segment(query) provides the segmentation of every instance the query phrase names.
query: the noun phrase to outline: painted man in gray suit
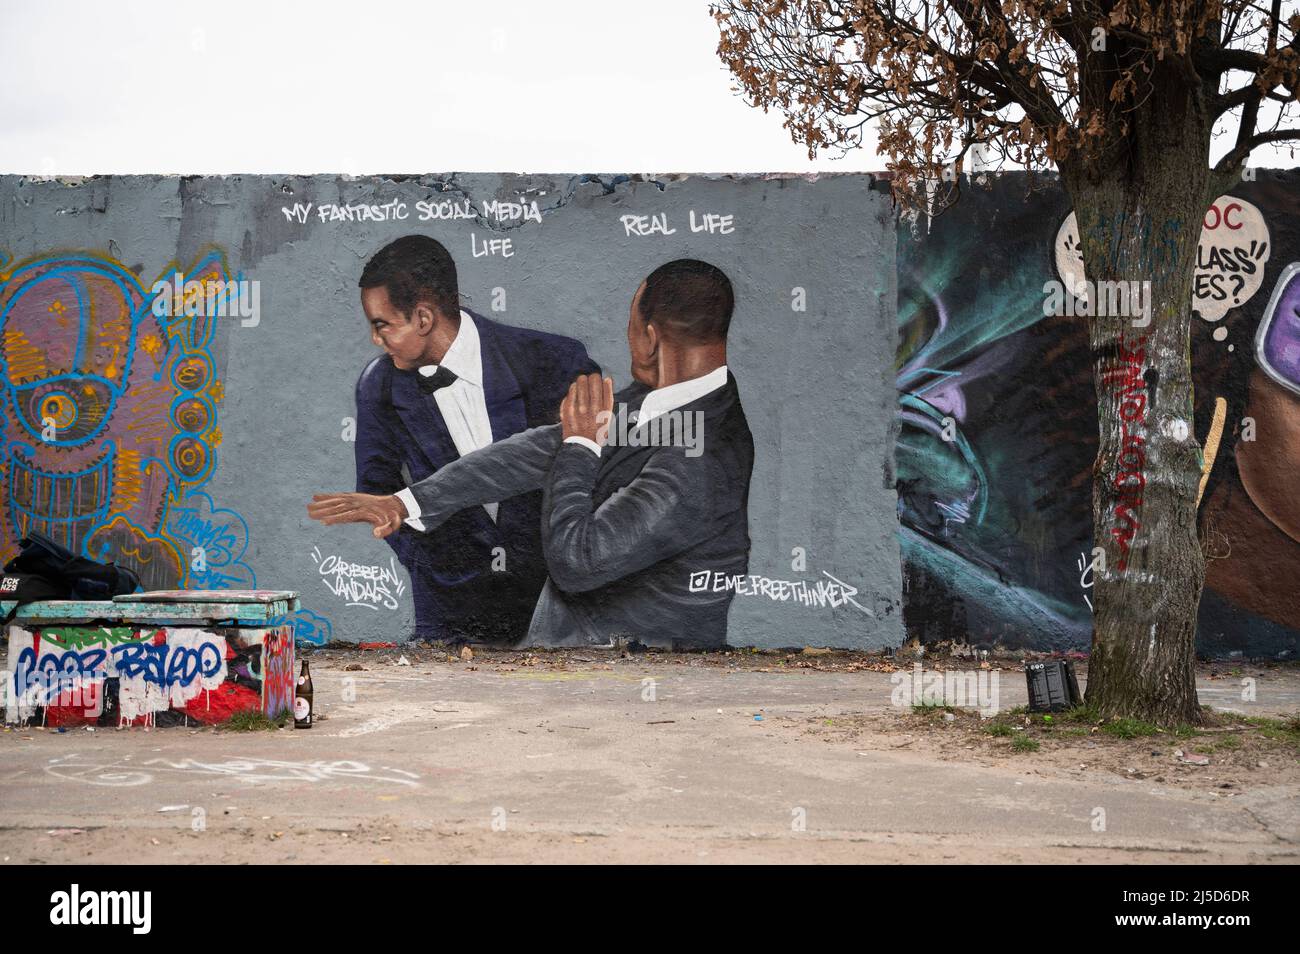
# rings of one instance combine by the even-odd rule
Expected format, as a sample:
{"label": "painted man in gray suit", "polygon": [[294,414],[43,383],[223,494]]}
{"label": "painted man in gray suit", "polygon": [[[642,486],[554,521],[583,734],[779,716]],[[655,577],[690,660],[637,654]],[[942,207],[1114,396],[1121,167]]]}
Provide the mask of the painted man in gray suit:
{"label": "painted man in gray suit", "polygon": [[634,384],[615,396],[611,380],[592,373],[575,380],[560,408],[561,424],[530,429],[461,457],[409,488],[419,510],[415,514],[399,497],[358,494],[316,495],[308,514],[325,523],[370,522],[377,537],[386,537],[411,517],[418,517],[430,533],[457,511],[541,488],[544,492],[541,533],[548,577],[522,645],[607,645],[617,636],[660,647],[716,648],[725,644],[727,611],[735,591],[710,583],[747,575],[750,544],[746,507],[755,451],[735,379],[726,366],[726,338],[734,305],[731,283],[717,267],[696,260],[677,260],[657,268],[638,288],[630,308],[628,339]]}

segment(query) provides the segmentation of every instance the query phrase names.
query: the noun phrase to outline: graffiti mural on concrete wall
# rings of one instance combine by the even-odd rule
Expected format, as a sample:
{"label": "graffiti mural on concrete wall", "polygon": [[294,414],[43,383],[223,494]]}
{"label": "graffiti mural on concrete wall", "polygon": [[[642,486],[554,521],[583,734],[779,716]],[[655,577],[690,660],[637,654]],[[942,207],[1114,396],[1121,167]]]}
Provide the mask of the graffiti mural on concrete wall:
{"label": "graffiti mural on concrete wall", "polygon": [[[42,253],[0,269],[0,391],[4,428],[0,451],[0,482],[2,486],[0,562],[13,557],[24,534],[37,531],[92,559],[117,562],[136,571],[144,589],[231,589],[256,587],[256,574],[246,561],[250,529],[238,510],[218,506],[203,488],[214,474],[223,435],[217,419],[225,391],[213,349],[217,320],[250,315],[248,281],[230,274],[222,254],[213,250],[184,269],[170,264],[152,284],[142,284],[138,273],[109,256],[90,253]],[[329,621],[300,612],[304,642],[325,642]]]}
{"label": "graffiti mural on concrete wall", "polygon": [[726,643],[728,610],[738,588],[700,585],[700,579],[748,580],[750,548],[747,501],[755,451],[735,378],[728,368],[726,346],[736,295],[724,271],[698,259],[677,259],[656,268],[631,293],[626,333],[632,384],[617,393],[579,340],[499,323],[460,306],[455,264],[445,246],[430,237],[412,234],[379,249],[360,276],[361,298],[374,341],[385,352],[368,363],[357,386],[357,492],[315,500],[312,514],[327,523],[370,522],[384,535],[412,576],[418,637],[437,640],[477,639],[528,645],[610,645],[619,637],[654,646],[720,647]]}
{"label": "graffiti mural on concrete wall", "polygon": [[[1056,279],[1085,296],[1072,214],[1058,189],[1031,189],[1023,176],[1003,176],[964,192],[961,204],[929,225],[904,223],[899,236],[899,509],[908,629],[925,639],[1086,648],[1090,637],[1093,548],[1090,498],[1098,428],[1085,316],[1106,303],[1068,297],[1045,310],[1046,284]],[[1203,653],[1296,651],[1300,610],[1300,530],[1295,491],[1300,453],[1300,393],[1297,389],[1296,262],[1300,257],[1300,182],[1294,174],[1263,173],[1212,204],[1203,221],[1194,294],[1193,358],[1196,408],[1195,435],[1205,448],[1199,523],[1208,560],[1198,642]],[[1120,535],[1141,532],[1138,499],[1116,527]],[[1123,389],[1123,367],[1117,367],[1112,386]]]}
{"label": "graffiti mural on concrete wall", "polygon": [[[417,634],[554,643],[616,636],[784,646],[809,641],[874,648],[911,636],[1044,647],[1086,647],[1090,635],[1095,397],[1084,315],[1109,300],[1068,293],[1044,313],[1046,281],[1075,290],[1081,278],[1075,220],[1060,190],[1013,175],[971,185],[955,209],[930,223],[894,220],[863,177],[668,179],[481,175],[387,179],[233,177],[217,180],[99,179],[83,220],[57,213],[89,186],[5,179],[5,252],[0,275],[0,557],[29,529],[47,533],[86,555],[130,565],[149,588],[292,587],[310,607],[283,621],[301,642],[401,640]],[[1300,296],[1297,174],[1262,172],[1205,210],[1194,293],[1195,436],[1206,448],[1199,515],[1208,564],[1200,637],[1204,651],[1282,651],[1295,646],[1300,557],[1294,476],[1300,459],[1296,300]],[[402,270],[373,264],[392,243],[412,234],[439,246],[446,315],[462,322],[440,361],[399,367]],[[689,377],[710,388],[651,401],[649,418],[673,422],[680,467],[709,468],[706,496],[672,497],[670,472],[649,507],[635,480],[666,456],[651,441],[632,446],[664,353],[704,348]],[[314,491],[412,492],[385,543],[356,527],[321,527],[302,511]],[[616,379],[606,447],[595,454],[559,416],[575,377],[597,370]],[[183,223],[146,267],[112,239],[177,219]],[[683,348],[645,339],[646,314],[690,333],[675,306],[714,327]],[[1124,540],[1143,532],[1139,497],[1113,523]],[[263,660],[227,659],[231,679],[261,680]],[[635,513],[608,539],[596,513]],[[566,508],[565,469],[591,513]],[[1134,384],[1118,366],[1113,386],[1138,405]],[[734,308],[700,308],[727,285]],[[879,353],[898,333],[893,375]],[[695,264],[648,280],[668,262]],[[204,310],[213,295],[230,317]]]}
{"label": "graffiti mural on concrete wall", "polygon": [[[80,182],[0,178],[6,259],[0,271],[2,549],[11,554],[24,532],[43,531],[88,556],[128,564],[150,589],[279,587],[299,591],[308,605],[291,619],[297,641],[401,641],[415,636],[548,645],[634,639],[647,644],[883,647],[903,639],[891,441],[894,230],[889,200],[868,176],[533,176],[457,174],[414,177],[111,177]],[[355,490],[383,497],[410,491],[385,541],[361,528],[312,524],[304,506],[314,492]],[[384,261],[399,242],[417,244],[416,263]],[[990,506],[987,490],[970,503],[981,517]],[[432,352],[414,339],[442,335]]]}
{"label": "graffiti mural on concrete wall", "polygon": [[[87,556],[131,565],[149,588],[295,588],[309,605],[289,621],[299,642],[398,641],[417,636],[550,644],[632,638],[656,644],[887,645],[902,636],[889,452],[888,346],[891,301],[862,291],[864,273],[877,288],[892,285],[893,245],[888,202],[867,176],[775,177],[510,176],[477,174],[398,179],[329,177],[105,178],[81,183],[3,178],[6,259],[0,267],[0,375],[3,556],[30,530],[46,532]],[[422,381],[419,367],[399,366],[384,339],[413,313],[402,297],[403,270],[362,283],[382,250],[408,235],[445,249],[442,311],[457,326],[456,348],[441,356],[451,380]],[[382,543],[364,530],[310,524],[303,506],[314,491],[356,489],[386,495],[433,479],[478,485],[469,497],[438,489],[440,501]],[[577,377],[599,372],[618,381],[608,430],[615,440],[599,453],[568,437],[595,437],[590,416],[567,430],[560,412]],[[202,310],[219,284],[229,320]],[[549,485],[553,469],[568,468],[567,496]],[[176,260],[158,274],[146,263],[168,255]],[[381,331],[370,320],[382,312],[395,320]]]}
{"label": "graffiti mural on concrete wall", "polygon": [[[109,258],[89,255],[49,255],[19,263],[0,276],[0,374],[6,423],[1,461],[5,535],[0,555],[7,559],[26,532],[35,530],[95,559],[112,559],[135,570],[147,588],[253,586],[253,573],[242,561],[248,532],[237,512],[214,513],[211,498],[199,490],[214,469],[221,436],[216,414],[223,392],[211,354],[212,323],[202,316],[172,320],[135,274]],[[212,255],[191,268],[209,282],[228,280],[221,258]]]}
{"label": "graffiti mural on concrete wall", "polygon": [[[874,320],[877,303],[827,308],[833,296],[861,297],[850,270],[826,273],[767,241],[777,232],[827,218],[831,207],[817,193],[844,188],[845,203],[886,213],[863,179],[798,184],[798,196],[783,183],[570,179],[560,183],[504,176],[475,196],[456,178],[433,193],[378,184],[349,204],[306,195],[282,204],[283,230],[305,241],[375,234],[348,278],[365,333],[379,353],[357,369],[352,457],[355,494],[322,483],[309,512],[328,526],[353,521],[372,523],[409,577],[416,637],[519,645],[611,645],[620,637],[649,645],[710,647],[768,639],[781,646],[803,641],[813,618],[829,638],[862,644],[898,626],[898,603],[885,572],[864,585],[863,570],[892,544],[892,534],[869,521],[836,540],[846,521],[828,515],[885,502],[869,485],[886,469],[888,418],[862,423],[868,405],[887,396],[881,352],[843,314]],[[402,595],[389,564],[356,558],[337,543],[311,547],[319,582],[349,606],[378,611]],[[889,258],[866,258],[863,240],[844,238],[835,254],[888,282]],[[802,395],[798,367],[822,375],[824,395]],[[874,389],[870,402],[852,400],[851,373],[864,372]],[[546,273],[549,293],[540,297],[521,281]],[[875,541],[870,553],[840,545],[856,534]],[[863,482],[861,493],[845,494],[845,481]],[[752,508],[751,485],[761,486],[761,505]],[[830,422],[821,400],[838,408]],[[892,516],[892,498],[878,514]]]}

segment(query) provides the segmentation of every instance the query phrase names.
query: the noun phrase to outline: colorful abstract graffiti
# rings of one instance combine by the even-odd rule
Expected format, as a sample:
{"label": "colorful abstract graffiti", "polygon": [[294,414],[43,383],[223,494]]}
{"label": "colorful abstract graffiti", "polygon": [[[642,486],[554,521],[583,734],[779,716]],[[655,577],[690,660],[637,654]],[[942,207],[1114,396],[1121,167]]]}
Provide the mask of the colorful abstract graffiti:
{"label": "colorful abstract graffiti", "polygon": [[292,710],[295,684],[294,663],[294,632],[291,626],[266,631],[261,643],[262,693],[262,712],[271,718]]}
{"label": "colorful abstract graffiti", "polygon": [[[212,250],[183,270],[174,262],[150,285],[141,284],[138,272],[110,257],[86,252],[41,254],[0,270],[0,497],[0,563],[12,556],[28,531],[40,532],[90,558],[126,565],[137,573],[144,589],[253,589],[258,577],[246,559],[250,544],[249,525],[238,511],[218,505],[203,488],[213,477],[223,436],[217,420],[224,393],[214,349],[218,316],[242,314],[233,298],[249,283],[231,274],[220,251]],[[329,622],[318,617],[302,629],[310,636],[329,630]]]}
{"label": "colorful abstract graffiti", "polygon": [[[1092,551],[1091,482],[1097,443],[1096,398],[1086,318],[1044,313],[1045,283],[1057,279],[1076,287],[1071,211],[1060,189],[1033,187],[1024,175],[1003,175],[964,192],[961,203],[939,219],[900,224],[897,382],[900,426],[896,463],[907,628],[922,639],[1041,648],[1086,648],[1090,640]],[[1295,371],[1300,354],[1295,321],[1300,285],[1290,264],[1300,258],[1300,192],[1296,173],[1263,173],[1208,208],[1202,231],[1193,334],[1197,437],[1204,449],[1200,530],[1207,558],[1207,581],[1201,605],[1198,647],[1204,653],[1289,654],[1300,648],[1300,587],[1300,523],[1294,490],[1300,466],[1300,398]],[[1124,390],[1122,366],[1112,387]]]}
{"label": "colorful abstract graffiti", "polygon": [[[197,507],[188,497],[211,476],[221,438],[216,409],[223,395],[210,350],[215,324],[201,315],[172,320],[154,314],[155,294],[145,289],[135,274],[110,258],[85,254],[35,256],[0,275],[0,391],[4,409],[4,441],[0,451],[5,533],[0,556],[9,557],[27,531],[38,531],[95,559],[112,559],[135,570],[147,589],[187,585],[193,540],[175,532],[167,511]],[[228,277],[220,256],[212,253],[190,269],[216,280]]]}

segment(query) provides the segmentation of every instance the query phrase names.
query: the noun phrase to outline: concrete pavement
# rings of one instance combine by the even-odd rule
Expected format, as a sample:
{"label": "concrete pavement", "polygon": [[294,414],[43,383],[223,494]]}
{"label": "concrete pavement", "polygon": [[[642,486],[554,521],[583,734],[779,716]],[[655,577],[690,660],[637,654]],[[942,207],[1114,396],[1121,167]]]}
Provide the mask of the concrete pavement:
{"label": "concrete pavement", "polygon": [[[1296,861],[1300,856],[1294,753],[1284,772],[1260,771],[1231,793],[1064,765],[1063,758],[1010,757],[975,747],[935,746],[892,705],[889,673],[730,665],[697,657],[584,655],[555,666],[544,657],[482,653],[469,664],[413,653],[415,665],[397,666],[395,653],[315,654],[312,665],[318,707],[327,718],[312,729],[238,733],[206,729],[7,731],[0,737],[0,852],[9,863],[56,861],[584,861]],[[1292,715],[1300,698],[1300,673],[1284,669],[1261,679],[1257,702],[1241,703],[1235,681],[1202,679],[1202,701],[1263,714]],[[1023,675],[1001,673],[1002,706],[1024,704]]]}

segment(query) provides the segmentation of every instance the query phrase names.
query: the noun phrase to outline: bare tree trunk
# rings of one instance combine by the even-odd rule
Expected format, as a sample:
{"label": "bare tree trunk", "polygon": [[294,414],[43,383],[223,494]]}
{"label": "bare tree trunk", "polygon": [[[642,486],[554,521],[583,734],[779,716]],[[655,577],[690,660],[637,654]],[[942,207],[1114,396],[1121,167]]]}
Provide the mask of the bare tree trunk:
{"label": "bare tree trunk", "polygon": [[[1163,101],[1161,114],[1138,115],[1126,161],[1096,182],[1076,173],[1066,175],[1077,215],[1086,270],[1094,298],[1090,329],[1100,440],[1093,481],[1094,543],[1105,555],[1094,567],[1094,630],[1086,702],[1102,716],[1130,716],[1166,726],[1201,721],[1194,672],[1196,617],[1206,568],[1197,532],[1196,507],[1202,457],[1194,432],[1190,337],[1193,274],[1204,213],[1209,201],[1208,136],[1202,140],[1198,123]],[[1099,315],[1123,298],[1107,282],[1122,282],[1129,293],[1127,315]],[[1132,293],[1142,296],[1136,308]]]}

